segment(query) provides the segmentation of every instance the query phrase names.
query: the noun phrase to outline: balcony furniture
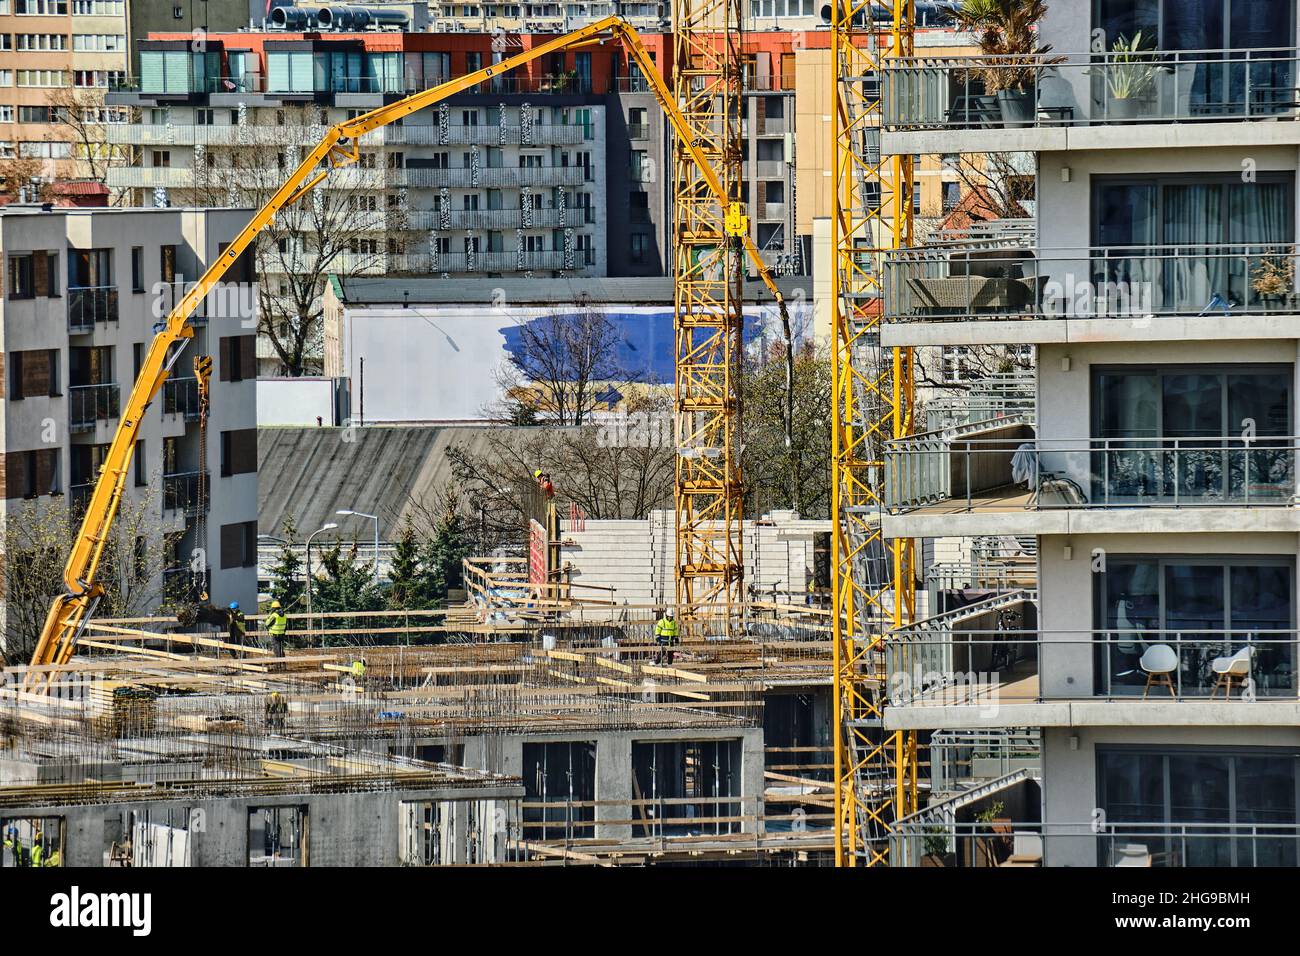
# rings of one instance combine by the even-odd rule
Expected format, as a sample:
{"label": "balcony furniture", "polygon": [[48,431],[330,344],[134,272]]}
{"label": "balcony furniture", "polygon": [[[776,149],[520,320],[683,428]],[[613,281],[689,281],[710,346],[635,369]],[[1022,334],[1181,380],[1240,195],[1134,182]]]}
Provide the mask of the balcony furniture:
{"label": "balcony furniture", "polygon": [[1140,659],[1139,666],[1148,675],[1143,695],[1145,701],[1152,686],[1166,686],[1172,698],[1176,699],[1177,695],[1173,684],[1171,675],[1177,670],[1179,661],[1177,652],[1169,644],[1158,644],[1150,646]]}
{"label": "balcony furniture", "polygon": [[1152,862],[1151,854],[1147,847],[1141,844],[1128,844],[1115,847],[1115,861],[1112,867],[1152,867]]}
{"label": "balcony furniture", "polygon": [[1088,499],[1081,486],[1075,481],[1062,473],[1051,471],[1041,471],[1038,485],[1030,499],[1026,504],[1026,509],[1042,505],[1044,492],[1055,498],[1048,503],[1062,506],[1082,506],[1087,504]]}
{"label": "balcony furniture", "polygon": [[1037,305],[1040,282],[1036,279],[1026,279],[968,275],[942,278],[910,278],[908,283],[918,310],[942,314],[968,314],[982,311],[996,314],[1025,312],[1032,311]]}
{"label": "balcony furniture", "polygon": [[1230,699],[1232,686],[1235,679],[1240,687],[1249,676],[1254,647],[1248,645],[1230,656],[1216,657],[1211,664],[1211,669],[1216,676],[1216,680],[1210,696],[1215,697],[1219,688],[1223,687],[1225,691],[1225,700]]}

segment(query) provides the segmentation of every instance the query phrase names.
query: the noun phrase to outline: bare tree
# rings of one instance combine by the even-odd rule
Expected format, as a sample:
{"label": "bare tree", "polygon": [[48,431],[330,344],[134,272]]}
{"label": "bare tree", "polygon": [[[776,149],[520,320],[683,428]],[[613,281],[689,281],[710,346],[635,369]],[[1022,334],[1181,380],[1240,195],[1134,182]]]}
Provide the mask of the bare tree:
{"label": "bare tree", "polygon": [[589,422],[599,403],[602,386],[616,388],[626,385],[629,375],[619,361],[620,332],[604,313],[579,301],[575,310],[560,310],[516,324],[516,342],[496,378],[506,397],[507,418],[521,425],[539,422],[559,426],[581,426]]}
{"label": "bare tree", "polygon": [[950,167],[956,174],[962,187],[963,201],[969,218],[973,220],[1022,219],[1029,215],[1022,202],[1034,200],[1034,176],[1032,163],[1026,163],[1024,153],[995,153],[959,154],[954,165]]}
{"label": "bare tree", "polygon": [[[115,144],[108,141],[107,128],[113,112],[123,108],[106,106],[104,89],[93,88],[61,87],[51,91],[48,101],[59,129],[72,144],[73,156],[79,168],[80,177],[107,186],[108,172],[111,168],[129,165],[131,158],[131,147],[126,144]],[[126,192],[120,192],[112,201],[114,205],[122,204]]]}
{"label": "bare tree", "polygon": [[[12,502],[4,521],[4,558],[5,650],[10,660],[21,661],[29,658],[38,640],[53,597],[64,590],[62,578],[64,565],[82,516],[58,498],[48,501]],[[122,503],[102,559],[98,580],[103,589],[97,613],[107,616],[126,616],[152,613],[165,603],[162,571],[167,567],[167,550],[159,498],[154,494]]]}
{"label": "bare tree", "polygon": [[[257,238],[255,260],[259,282],[259,333],[269,341],[290,377],[320,372],[323,349],[323,295],[329,275],[351,276],[374,271],[389,264],[385,256],[404,252],[405,213],[400,206],[390,209],[384,192],[384,154],[362,151],[359,163],[331,171],[325,181],[276,216]],[[260,207],[269,199],[326,132],[317,107],[285,108],[276,111],[277,124],[249,126],[248,143],[217,151],[196,148],[195,167],[196,194],[204,204]]]}
{"label": "bare tree", "polygon": [[[4,197],[6,203],[17,202],[25,199],[29,201],[44,201],[48,194],[48,185],[43,176],[44,164],[40,159],[23,157],[14,157],[0,160],[0,196]],[[37,187],[32,191],[31,186]]]}

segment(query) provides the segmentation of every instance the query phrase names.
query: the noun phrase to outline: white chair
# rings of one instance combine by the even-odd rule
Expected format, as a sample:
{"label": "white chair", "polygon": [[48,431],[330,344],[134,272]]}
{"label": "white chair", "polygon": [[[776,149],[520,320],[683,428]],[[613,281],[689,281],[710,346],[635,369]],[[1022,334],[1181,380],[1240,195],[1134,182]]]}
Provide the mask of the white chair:
{"label": "white chair", "polygon": [[1128,844],[1115,847],[1113,867],[1152,867],[1151,855],[1147,847],[1141,844]]}
{"label": "white chair", "polygon": [[1216,681],[1211,694],[1211,698],[1215,697],[1219,688],[1223,687],[1225,691],[1225,700],[1230,698],[1232,685],[1235,679],[1240,687],[1249,676],[1254,648],[1248,645],[1232,655],[1215,658],[1211,665]]}
{"label": "white chair", "polygon": [[1142,699],[1147,699],[1148,693],[1152,686],[1167,686],[1172,697],[1176,699],[1176,693],[1171,676],[1178,667],[1178,654],[1169,644],[1155,644],[1148,648],[1139,661],[1139,666],[1148,676]]}

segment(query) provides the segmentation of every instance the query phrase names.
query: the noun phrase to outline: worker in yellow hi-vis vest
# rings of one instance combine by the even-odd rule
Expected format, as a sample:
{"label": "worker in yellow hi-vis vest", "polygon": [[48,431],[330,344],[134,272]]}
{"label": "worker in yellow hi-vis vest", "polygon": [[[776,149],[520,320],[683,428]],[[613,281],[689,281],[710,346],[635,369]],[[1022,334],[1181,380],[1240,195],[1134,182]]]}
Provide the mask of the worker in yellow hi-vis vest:
{"label": "worker in yellow hi-vis vest", "polygon": [[659,646],[657,661],[660,665],[672,666],[674,654],[672,647],[678,643],[679,625],[675,618],[675,610],[669,606],[655,625],[654,631],[656,642]]}

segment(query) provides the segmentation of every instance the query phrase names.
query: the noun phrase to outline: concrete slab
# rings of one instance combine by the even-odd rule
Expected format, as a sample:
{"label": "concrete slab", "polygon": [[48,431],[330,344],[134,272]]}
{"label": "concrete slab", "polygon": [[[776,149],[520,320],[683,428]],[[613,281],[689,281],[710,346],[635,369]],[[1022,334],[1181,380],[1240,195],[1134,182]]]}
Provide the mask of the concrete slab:
{"label": "concrete slab", "polygon": [[1264,315],[1198,316],[1129,316],[1093,318],[1023,319],[928,322],[923,320],[888,322],[882,326],[882,344],[889,346],[997,345],[1011,342],[1036,345],[1077,343],[1248,340],[1300,339],[1300,315],[1288,312]]}

